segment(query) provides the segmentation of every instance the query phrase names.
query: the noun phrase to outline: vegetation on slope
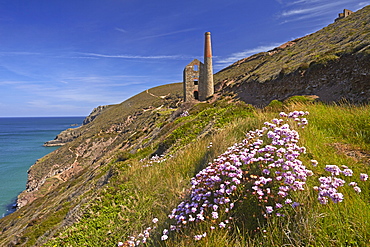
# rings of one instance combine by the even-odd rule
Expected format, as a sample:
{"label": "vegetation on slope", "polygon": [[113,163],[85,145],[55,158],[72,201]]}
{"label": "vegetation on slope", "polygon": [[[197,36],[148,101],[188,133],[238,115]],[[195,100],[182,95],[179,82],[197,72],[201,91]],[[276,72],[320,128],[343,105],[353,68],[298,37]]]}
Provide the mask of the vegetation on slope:
{"label": "vegetation on slope", "polygon": [[239,82],[256,81],[262,83],[266,81],[276,79],[280,77],[297,71],[298,70],[304,71],[310,68],[327,64],[330,60],[336,60],[343,56],[350,54],[351,55],[360,54],[365,56],[370,54],[370,6],[367,6],[351,15],[328,26],[314,33],[291,42],[291,44],[283,48],[278,47],[268,52],[263,52],[241,60],[227,67],[215,75],[215,81],[220,82],[225,80]]}
{"label": "vegetation on slope", "polygon": [[241,60],[215,74],[214,79],[221,94],[226,91],[233,92],[242,100],[247,103],[263,107],[273,100],[283,100],[295,95],[315,95],[325,102],[339,102],[344,99],[353,103],[368,103],[370,96],[370,48],[370,5],[314,33],[287,43],[268,52],[263,52]]}
{"label": "vegetation on slope", "polygon": [[[370,127],[367,117],[370,113],[370,106],[356,107],[345,105],[334,105],[293,103],[295,104],[281,106],[285,111],[298,110],[310,111],[309,124],[304,130],[300,129],[300,146],[306,146],[307,152],[301,159],[316,174],[308,180],[304,191],[293,196],[302,205],[288,210],[286,217],[269,217],[265,219],[261,214],[265,208],[254,197],[246,198],[239,203],[235,201],[234,221],[230,225],[230,229],[217,227],[210,231],[216,220],[210,217],[200,224],[189,224],[188,228],[175,232],[170,232],[168,240],[161,240],[163,230],[169,227],[170,221],[167,216],[183,200],[189,198],[190,179],[217,156],[226,151],[228,147],[241,141],[247,131],[260,128],[266,120],[278,116],[277,112],[244,110],[249,114],[244,114],[234,119],[221,129],[204,136],[167,156],[151,161],[140,156],[109,164],[115,174],[94,200],[83,205],[85,212],[80,222],[60,233],[46,246],[94,246],[95,242],[105,246],[114,246],[119,242],[129,240],[129,236],[137,236],[148,227],[157,226],[151,232],[151,238],[147,240],[147,245],[154,246],[281,246],[286,244],[296,246],[308,245],[319,246],[361,246],[369,244],[370,213],[369,200],[369,183],[361,182],[357,175],[361,173],[369,173],[369,145]],[[350,178],[361,186],[362,193],[357,193],[349,186],[341,188],[345,198],[343,202],[321,205],[317,199],[317,193],[311,188],[318,185],[318,177],[327,175],[323,168],[327,165],[349,166],[357,177]],[[201,111],[179,119],[186,121],[200,116]],[[308,165],[313,158],[319,162],[317,168]],[[202,234],[207,231],[207,236],[197,241],[193,237]],[[159,218],[158,224],[153,224],[152,218]]]}
{"label": "vegetation on slope", "polygon": [[[97,192],[108,182],[113,173],[111,169],[103,169],[114,157],[114,153],[123,150],[135,152],[144,145],[159,145],[151,142],[158,141],[155,137],[159,129],[156,123],[162,123],[168,120],[177,107],[182,95],[182,85],[178,83],[165,85],[147,90],[133,97],[118,105],[109,106],[102,115],[98,116],[92,123],[80,127],[81,134],[78,138],[37,161],[29,170],[29,178],[26,190],[19,195],[18,203],[21,202],[22,207],[12,214],[0,220],[0,245],[11,245],[22,244],[26,246],[40,245],[62,228],[70,226],[79,219],[82,213],[80,206],[93,198]],[[154,140],[145,142],[144,138],[149,138]]]}
{"label": "vegetation on slope", "polygon": [[[225,84],[229,92],[222,91],[209,102],[182,104],[182,87],[180,83],[161,86],[143,92],[120,104],[108,106],[94,121],[80,128],[76,139],[41,159],[30,169],[27,189],[19,197],[24,206],[12,214],[0,220],[0,245],[45,246],[114,246],[140,236],[149,227],[155,227],[147,240],[148,246],[279,246],[283,245],[300,246],[361,246],[369,244],[370,212],[369,184],[359,180],[358,173],[369,173],[370,129],[368,118],[370,109],[368,105],[358,107],[350,105],[327,105],[314,102],[313,98],[297,96],[282,102],[275,100],[263,110],[258,110],[229,96],[237,93],[235,87],[241,85],[238,91],[243,91],[243,83],[253,81],[258,83],[278,79],[293,71],[304,73],[321,66],[329,78],[330,70],[326,66],[347,56],[367,58],[369,49],[368,22],[370,7],[366,8],[316,33],[295,41],[295,45],[282,49],[273,50],[271,54],[261,53],[241,61],[215,75],[215,81]],[[191,198],[191,178],[204,169],[231,146],[242,141],[248,131],[262,128],[264,122],[276,117],[280,111],[290,112],[294,110],[310,111],[309,124],[304,130],[298,129],[300,137],[299,145],[307,147],[307,153],[299,155],[303,163],[313,171],[301,193],[292,193],[291,199],[300,203],[299,207],[288,207],[285,217],[264,217],[275,198],[270,197],[259,199],[248,194],[252,190],[250,182],[261,176],[264,162],[242,167],[245,176],[241,187],[231,195],[234,205],[233,210],[222,207],[224,214],[214,218],[210,211],[201,224],[188,223],[188,227],[167,234],[165,229],[176,222],[167,218],[179,204]],[[362,188],[362,193],[357,193],[349,185],[340,189],[345,198],[343,202],[321,205],[317,199],[317,193],[311,189],[319,185],[318,178],[328,174],[324,169],[328,165],[347,166],[353,170],[353,180]],[[357,83],[355,88],[364,93],[365,97],[368,84]],[[244,92],[259,95],[265,93],[275,98],[276,87],[270,92]],[[226,215],[233,218],[226,227],[217,227],[226,220]],[[310,160],[317,160],[319,165],[310,168]],[[367,71],[357,71],[360,77],[363,72],[368,76]],[[283,86],[295,89],[291,83]],[[154,218],[160,219],[156,224],[152,223]]]}

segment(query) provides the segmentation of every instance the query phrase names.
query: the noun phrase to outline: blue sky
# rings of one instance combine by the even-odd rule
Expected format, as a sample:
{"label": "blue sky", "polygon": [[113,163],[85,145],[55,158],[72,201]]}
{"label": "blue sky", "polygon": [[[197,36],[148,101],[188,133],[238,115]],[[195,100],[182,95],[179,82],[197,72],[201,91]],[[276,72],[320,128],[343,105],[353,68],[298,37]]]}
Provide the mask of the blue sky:
{"label": "blue sky", "polygon": [[119,103],[140,92],[155,86],[182,81],[182,69],[195,58],[202,60],[204,32],[211,31],[212,37],[214,73],[240,59],[262,51],[266,51],[288,41],[316,31],[332,23],[339,13],[345,8],[355,11],[370,4],[370,0],[191,0],[184,1],[170,0],[39,0],[35,1],[23,0],[0,0],[0,117],[31,116],[86,116],[98,105]]}

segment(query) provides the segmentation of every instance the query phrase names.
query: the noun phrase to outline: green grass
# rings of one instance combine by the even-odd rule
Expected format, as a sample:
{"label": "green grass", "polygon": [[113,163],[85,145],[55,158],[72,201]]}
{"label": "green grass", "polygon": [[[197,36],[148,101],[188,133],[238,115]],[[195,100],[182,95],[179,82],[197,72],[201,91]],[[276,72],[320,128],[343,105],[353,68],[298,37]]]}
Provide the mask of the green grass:
{"label": "green grass", "polygon": [[[322,205],[317,202],[315,191],[307,190],[295,196],[303,202],[303,206],[291,211],[286,218],[273,218],[259,221],[251,216],[260,210],[253,200],[246,200],[236,213],[235,227],[229,230],[219,229],[208,231],[207,237],[198,242],[194,241],[193,236],[202,233],[210,227],[210,223],[205,223],[171,235],[166,242],[160,240],[161,232],[168,224],[167,216],[178,203],[187,196],[190,178],[233,144],[241,141],[248,130],[262,127],[263,122],[277,116],[277,112],[266,110],[238,116],[226,121],[222,128],[193,142],[186,141],[187,145],[177,149],[163,163],[156,163],[148,167],[136,157],[128,157],[123,161],[109,164],[116,173],[103,190],[99,191],[96,199],[84,205],[84,214],[80,222],[66,229],[46,246],[97,246],[114,246],[120,241],[124,242],[131,236],[135,236],[154,223],[150,221],[156,216],[160,222],[147,246],[320,246],[365,246],[369,244],[370,214],[370,183],[361,183],[357,177],[352,178],[362,187],[362,194],[357,194],[350,188],[343,188],[344,203]],[[318,184],[317,178],[326,174],[321,170],[326,164],[346,165],[353,169],[356,174],[360,172],[370,173],[368,160],[349,156],[341,149],[342,145],[351,151],[356,150],[369,156],[369,106],[356,107],[348,105],[327,105],[316,103],[293,103],[285,106],[286,111],[295,109],[309,111],[309,126],[303,130],[299,130],[301,137],[301,145],[307,147],[307,153],[302,159],[303,163],[315,158],[319,162],[319,166],[313,169],[316,175],[308,180],[308,188]],[[184,141],[184,133],[189,130],[185,123],[192,120],[195,124],[200,119],[208,119],[221,111],[198,105],[191,115],[177,120],[177,137]],[[224,112],[225,119],[231,115]],[[208,147],[212,141],[212,148]]]}
{"label": "green grass", "polygon": [[[182,104],[182,83],[175,83],[146,90],[120,104],[110,106],[91,123],[78,129],[80,137],[41,159],[30,170],[29,175],[36,180],[46,182],[33,192],[24,192],[20,195],[37,195],[38,199],[10,215],[0,220],[0,245],[16,243],[26,246],[39,246],[46,242],[45,246],[112,246],[142,232],[146,227],[153,226],[152,219],[156,216],[160,221],[147,246],[364,246],[369,245],[370,213],[369,182],[364,184],[359,181],[358,176],[352,179],[362,187],[362,193],[358,195],[350,188],[343,188],[342,192],[347,200],[340,204],[319,205],[315,191],[309,190],[294,195],[303,205],[296,210],[291,210],[286,218],[271,218],[267,220],[260,217],[261,207],[254,199],[248,198],[238,205],[234,216],[236,220],[232,228],[208,231],[208,237],[196,242],[193,237],[209,229],[212,223],[206,222],[171,235],[166,243],[160,240],[162,230],[168,226],[167,216],[177,204],[189,196],[190,179],[216,157],[226,151],[228,147],[241,141],[247,131],[262,127],[264,122],[278,116],[279,111],[302,110],[312,112],[309,117],[310,125],[304,130],[299,130],[301,141],[300,145],[307,147],[307,152],[301,159],[307,164],[312,159],[319,160],[319,166],[313,169],[316,175],[307,182],[308,189],[318,184],[317,178],[326,174],[322,169],[327,165],[349,166],[357,174],[361,172],[369,173],[370,134],[369,125],[370,106],[330,105],[316,103],[314,99],[306,96],[294,96],[282,102],[274,100],[262,111],[231,99],[238,97],[236,92],[219,92],[224,96],[212,103]],[[299,72],[310,71],[316,66],[325,67],[348,55],[359,57],[365,61],[370,51],[369,41],[370,6],[352,15],[300,40],[294,45],[273,54],[259,53],[225,68],[215,75],[215,83],[224,83],[232,87],[244,82],[264,82]],[[73,174],[64,181],[55,176],[48,177],[51,170],[69,171],[75,161],[82,170]],[[164,155],[165,162],[149,164],[149,158],[155,155]],[[178,117],[185,109],[191,114],[186,117]]]}

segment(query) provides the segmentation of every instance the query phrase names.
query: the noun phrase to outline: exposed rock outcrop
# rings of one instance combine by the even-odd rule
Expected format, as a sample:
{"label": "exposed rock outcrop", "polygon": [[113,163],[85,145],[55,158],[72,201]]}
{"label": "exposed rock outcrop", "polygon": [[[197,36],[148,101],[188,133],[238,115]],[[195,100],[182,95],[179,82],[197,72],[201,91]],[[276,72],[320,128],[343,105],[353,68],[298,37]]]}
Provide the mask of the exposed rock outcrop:
{"label": "exposed rock outcrop", "polygon": [[54,140],[48,141],[44,143],[44,146],[60,146],[64,145],[69,142],[81,135],[81,132],[79,127],[77,128],[70,128],[61,132],[61,133],[56,136]]}
{"label": "exposed rock outcrop", "polygon": [[85,125],[91,122],[105,110],[108,106],[109,105],[105,105],[103,106],[99,106],[93,109],[93,111],[89,114],[90,115],[86,117],[83,122],[83,125]]}
{"label": "exposed rock outcrop", "polygon": [[357,55],[347,55],[329,62],[325,65],[311,66],[307,69],[302,69],[290,74],[280,76],[280,78],[262,83],[254,81],[247,81],[236,83],[227,89],[237,94],[239,98],[247,103],[259,106],[266,106],[273,100],[283,100],[294,95],[317,95],[320,101],[329,102],[337,102],[341,100],[345,100],[349,102],[358,104],[369,102],[370,96],[370,61],[369,56]]}
{"label": "exposed rock outcrop", "polygon": [[[70,128],[61,132],[61,133],[56,136],[54,140],[48,141],[44,143],[44,146],[62,146],[69,142],[73,141],[75,139],[81,135],[83,131],[82,131],[80,127],[76,128]],[[84,120],[82,125],[86,125],[90,123],[105,110],[108,106],[109,105],[104,105],[106,106],[99,106],[93,109],[93,110]]]}
{"label": "exposed rock outcrop", "polygon": [[[105,157],[111,157],[111,153],[118,149],[126,150],[130,148],[136,150],[143,147],[142,140],[147,139],[146,145],[150,145],[150,139],[158,133],[158,128],[156,124],[156,120],[164,118],[170,118],[171,107],[181,101],[180,93],[182,88],[180,83],[176,84],[162,86],[158,88],[169,88],[165,97],[153,97],[159,90],[152,89],[153,93],[149,94],[144,92],[118,105],[110,107],[99,107],[93,110],[98,113],[98,108],[102,111],[106,110],[104,114],[100,118],[96,118],[91,125],[87,124],[74,129],[68,129],[59,134],[54,141],[49,141],[50,145],[62,145],[62,147],[39,160],[35,164],[31,166],[28,172],[28,179],[25,190],[18,196],[17,207],[21,208],[46,194],[54,189],[62,183],[67,182],[72,178],[78,177],[86,169],[93,171],[106,162]],[[146,109],[141,106],[142,102],[146,102]],[[140,106],[134,107],[133,102]],[[162,116],[160,112],[167,112]],[[92,189],[86,187],[86,191]]]}

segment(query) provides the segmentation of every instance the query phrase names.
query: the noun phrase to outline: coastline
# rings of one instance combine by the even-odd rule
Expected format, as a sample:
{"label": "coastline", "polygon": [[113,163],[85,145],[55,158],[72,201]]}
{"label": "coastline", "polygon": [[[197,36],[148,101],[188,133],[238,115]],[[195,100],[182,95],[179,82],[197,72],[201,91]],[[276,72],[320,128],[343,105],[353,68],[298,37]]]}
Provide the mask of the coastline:
{"label": "coastline", "polygon": [[17,204],[18,194],[17,197],[14,198],[11,202],[12,203],[10,203],[5,206],[6,212],[2,214],[0,218],[2,218],[10,214],[15,212],[17,209]]}
{"label": "coastline", "polygon": [[53,140],[48,141],[43,144],[43,146],[48,147],[62,146],[72,141],[78,137],[83,133],[81,127],[83,126],[76,125],[72,125],[76,127],[72,128],[69,128],[60,132]]}
{"label": "coastline", "polygon": [[17,206],[18,196],[27,189],[28,177],[28,171],[33,164],[58,148],[58,145],[45,147],[43,144],[46,140],[49,140],[68,128],[75,128],[76,122],[80,127],[85,117],[16,117],[12,118],[0,118],[0,132],[1,136],[0,145],[0,168],[1,172],[0,177],[0,185],[3,189],[0,204],[0,218],[3,218],[17,211]]}
{"label": "coastline", "polygon": [[[21,188],[21,191],[17,193],[15,197],[10,200],[3,201],[2,206],[2,210],[6,212],[1,212],[0,219],[12,213],[13,213],[26,204],[25,201],[21,202],[23,200],[27,198],[19,198],[27,189],[30,183],[34,182],[32,178],[31,179],[28,172],[33,165],[37,163],[39,159],[41,159],[55,150],[59,147],[64,145],[72,141],[84,133],[85,128],[82,127],[89,124],[109,106],[106,106],[100,106],[94,109],[88,116],[74,117],[52,117],[48,118],[46,117],[24,118],[20,117],[15,119],[32,119],[38,122],[36,126],[39,131],[40,125],[45,125],[45,119],[55,119],[66,118],[70,120],[62,124],[64,128],[59,130],[51,136],[55,137],[53,140],[49,139],[51,137],[46,137],[46,140],[50,140],[45,142],[45,138],[41,141],[42,145],[40,146],[45,148],[40,156],[35,157],[33,164],[29,164],[22,174],[28,174],[26,180],[21,184],[26,187]],[[46,128],[41,130],[43,134],[44,132],[50,130]],[[79,121],[72,120],[79,117]],[[55,124],[59,125],[62,123],[57,123]],[[30,147],[35,149],[35,146]],[[49,151],[47,152],[44,151],[49,149]],[[28,162],[32,157],[29,159],[27,158]],[[9,119],[13,119],[15,118],[6,118]],[[27,126],[28,129],[31,126]],[[37,138],[40,139],[40,136]],[[50,148],[54,150],[50,150]]]}

